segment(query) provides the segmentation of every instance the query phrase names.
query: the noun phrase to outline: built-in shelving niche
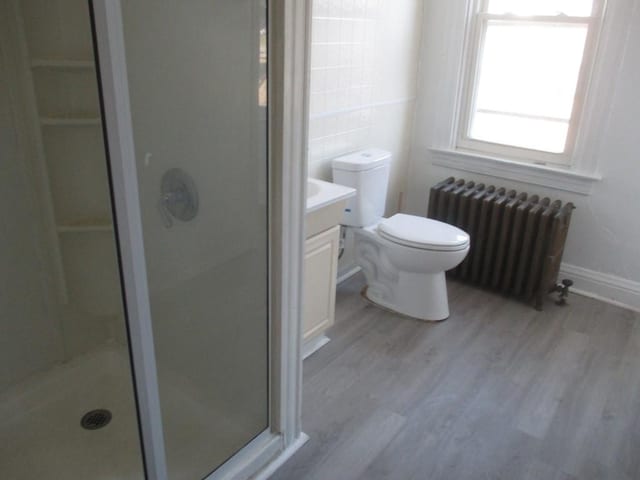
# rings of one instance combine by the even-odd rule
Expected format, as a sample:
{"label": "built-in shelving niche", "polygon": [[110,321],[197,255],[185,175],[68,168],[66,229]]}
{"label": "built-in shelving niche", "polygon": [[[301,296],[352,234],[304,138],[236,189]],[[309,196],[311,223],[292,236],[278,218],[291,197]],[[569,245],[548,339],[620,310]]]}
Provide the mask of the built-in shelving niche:
{"label": "built-in shelving niche", "polygon": [[88,6],[86,0],[28,0],[20,3],[28,57],[25,74],[32,80],[37,128],[42,144],[42,173],[47,178],[55,217],[52,221],[57,242],[54,254],[58,255],[60,295],[70,336],[78,339],[76,352],[113,338],[113,322],[121,313],[120,292],[106,166],[105,150],[100,117],[99,97],[90,29]]}
{"label": "built-in shelving niche", "polygon": [[88,227],[92,225],[99,227],[111,224],[111,219],[106,167],[102,131],[98,126],[74,125],[54,126],[44,125],[42,129],[42,136],[51,185],[57,227],[79,226]]}

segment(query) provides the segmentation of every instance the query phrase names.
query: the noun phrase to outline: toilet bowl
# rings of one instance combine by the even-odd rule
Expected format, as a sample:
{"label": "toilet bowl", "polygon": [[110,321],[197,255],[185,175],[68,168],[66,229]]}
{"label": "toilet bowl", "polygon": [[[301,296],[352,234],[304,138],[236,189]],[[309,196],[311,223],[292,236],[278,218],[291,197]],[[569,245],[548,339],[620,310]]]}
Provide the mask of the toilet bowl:
{"label": "toilet bowl", "polygon": [[469,251],[470,243],[468,234],[453,226],[426,218],[402,214],[397,214],[373,225],[362,228],[354,229],[356,263],[362,268],[367,282],[366,297],[375,304],[399,313],[422,320],[439,321],[448,318],[449,313],[445,271],[453,268],[462,262]]}
{"label": "toilet bowl", "polygon": [[357,190],[356,196],[349,200],[345,209],[342,225],[354,233],[355,251],[355,261],[363,270],[367,283],[365,295],[372,302],[380,306],[405,315],[423,320],[438,321],[446,319],[449,315],[445,271],[453,268],[463,261],[469,250],[470,242],[468,234],[454,226],[427,218],[403,214],[398,214],[383,219],[390,168],[391,154],[383,150],[372,148],[340,157],[333,161],[333,179],[335,183],[351,187]]}

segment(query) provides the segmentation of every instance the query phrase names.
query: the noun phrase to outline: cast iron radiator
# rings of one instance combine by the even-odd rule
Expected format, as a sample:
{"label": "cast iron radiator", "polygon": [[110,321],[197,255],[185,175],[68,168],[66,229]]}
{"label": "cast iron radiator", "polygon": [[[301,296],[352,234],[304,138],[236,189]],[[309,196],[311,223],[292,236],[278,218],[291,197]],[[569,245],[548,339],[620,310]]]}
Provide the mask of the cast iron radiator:
{"label": "cast iron radiator", "polygon": [[471,240],[470,250],[465,260],[456,268],[448,272],[453,277],[519,298],[541,309],[545,295],[558,290],[557,281],[566,238],[574,205],[549,199],[505,189],[450,177],[431,188],[429,200],[428,217],[454,225],[469,233]]}

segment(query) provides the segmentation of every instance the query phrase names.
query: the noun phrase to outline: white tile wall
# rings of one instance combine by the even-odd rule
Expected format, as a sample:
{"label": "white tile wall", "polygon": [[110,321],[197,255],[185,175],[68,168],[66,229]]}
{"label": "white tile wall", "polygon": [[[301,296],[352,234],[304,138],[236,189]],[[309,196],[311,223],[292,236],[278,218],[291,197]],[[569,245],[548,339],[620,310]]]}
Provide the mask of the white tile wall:
{"label": "white tile wall", "polygon": [[388,207],[392,211],[397,209],[399,193],[405,183],[407,149],[405,143],[404,127],[409,128],[413,111],[421,19],[422,2],[418,0],[313,0],[309,141],[309,176],[331,180],[331,158],[368,146],[374,146],[391,150],[395,154]]}

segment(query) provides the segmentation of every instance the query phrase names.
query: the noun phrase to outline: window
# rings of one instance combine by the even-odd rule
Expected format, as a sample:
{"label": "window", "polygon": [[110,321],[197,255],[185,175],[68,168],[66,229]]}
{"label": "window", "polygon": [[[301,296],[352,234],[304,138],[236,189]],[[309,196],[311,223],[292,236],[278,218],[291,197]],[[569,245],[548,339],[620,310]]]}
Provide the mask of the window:
{"label": "window", "polygon": [[604,0],[476,0],[469,34],[467,50],[468,54],[464,85],[460,105],[457,148],[474,150],[501,157],[538,163],[566,165],[570,163],[590,71],[592,67],[597,33],[600,27]]}

